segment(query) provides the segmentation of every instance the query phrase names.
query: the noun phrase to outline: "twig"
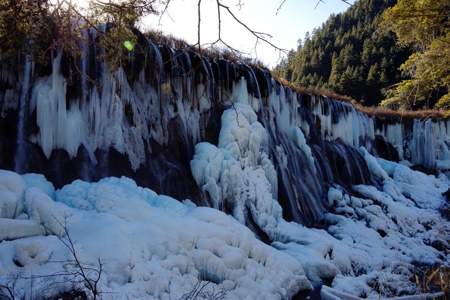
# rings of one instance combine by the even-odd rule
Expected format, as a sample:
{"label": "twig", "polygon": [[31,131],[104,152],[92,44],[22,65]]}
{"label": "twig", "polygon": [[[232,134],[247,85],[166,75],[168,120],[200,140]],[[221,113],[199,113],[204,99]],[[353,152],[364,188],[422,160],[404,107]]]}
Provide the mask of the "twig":
{"label": "twig", "polygon": [[280,11],[282,7],[285,3],[287,0],[282,0],[276,11],[276,14],[277,16]]}
{"label": "twig", "polygon": [[201,53],[201,4],[202,0],[198,0],[197,8],[198,12],[198,20],[197,27],[198,25],[197,32],[197,37],[198,35],[197,43],[199,52]]}
{"label": "twig", "polygon": [[[256,31],[252,29],[234,14],[230,8],[222,3],[221,0],[216,0],[217,5],[221,8],[225,9],[232,18],[239,24],[243,27],[255,37],[259,40],[260,40],[267,44],[273,48],[279,51],[287,53],[287,50],[279,47],[274,44],[267,39],[272,37],[270,34],[262,32]],[[220,13],[220,8],[219,10],[219,15]]]}

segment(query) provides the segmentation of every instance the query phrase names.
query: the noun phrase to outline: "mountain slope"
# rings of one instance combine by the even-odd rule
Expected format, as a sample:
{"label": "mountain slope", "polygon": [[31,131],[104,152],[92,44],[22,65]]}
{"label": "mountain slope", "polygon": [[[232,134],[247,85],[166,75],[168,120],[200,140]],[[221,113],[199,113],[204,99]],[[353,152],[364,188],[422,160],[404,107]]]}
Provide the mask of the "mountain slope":
{"label": "mountain slope", "polygon": [[312,35],[307,34],[303,42],[300,41],[297,51],[291,51],[287,59],[276,68],[277,75],[298,84],[305,86],[317,86],[324,87],[360,100],[366,105],[377,105],[382,99],[382,90],[401,80],[398,69],[412,51],[395,44],[395,34],[378,29],[382,13],[389,7],[395,4],[396,0],[360,0],[345,12],[331,17],[318,29],[313,31]]}

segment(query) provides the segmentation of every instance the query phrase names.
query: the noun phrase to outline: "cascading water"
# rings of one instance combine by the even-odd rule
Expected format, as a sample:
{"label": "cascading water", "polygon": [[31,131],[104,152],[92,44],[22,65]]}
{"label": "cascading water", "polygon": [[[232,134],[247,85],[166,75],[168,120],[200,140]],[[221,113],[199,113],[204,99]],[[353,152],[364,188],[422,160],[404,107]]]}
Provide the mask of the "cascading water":
{"label": "cascading water", "polygon": [[[159,45],[136,32],[142,52],[130,55],[131,62],[116,70],[109,70],[107,64],[99,59],[102,50],[96,44],[95,32],[85,32],[81,58],[78,62],[81,72],[78,80],[68,80],[66,55],[55,53],[52,59],[50,73],[43,72],[31,75],[32,64],[30,58],[25,61],[23,80],[18,88],[10,87],[8,71],[2,66],[2,82],[0,94],[1,121],[17,114],[17,149],[13,154],[6,146],[0,147],[1,155],[0,168],[11,168],[6,161],[13,159],[17,171],[43,173],[58,186],[79,178],[94,180],[111,175],[125,175],[136,179],[138,183],[179,199],[192,198],[203,204],[208,204],[208,196],[199,188],[192,175],[190,165],[196,144],[205,140],[216,145],[219,139],[220,117],[225,109],[234,108],[234,103],[249,104],[268,133],[267,153],[276,170],[279,186],[276,197],[283,207],[286,218],[310,225],[319,224],[328,205],[326,200],[328,187],[338,184],[345,188],[357,184],[375,184],[358,148],[362,146],[378,156],[393,156],[430,168],[449,168],[450,121],[414,120],[413,124],[397,121],[387,123],[357,111],[351,104],[315,95],[299,94],[275,81],[267,70],[235,63],[219,58],[202,57],[188,49],[175,49],[165,45]],[[14,106],[11,100],[14,93],[19,94],[18,105]],[[3,146],[7,137],[0,136]],[[24,157],[29,157],[27,165]]]}
{"label": "cascading water", "polygon": [[[90,35],[88,30],[84,30],[82,33],[81,46],[81,72],[80,76],[81,82],[81,98],[80,102],[82,106],[85,106],[88,100],[88,94],[89,90],[88,86],[89,76],[88,70],[89,62],[89,51]],[[90,165],[91,163],[89,159],[84,159],[80,168],[80,176],[83,180],[90,181],[90,174],[89,174],[91,167]]]}
{"label": "cascading water", "polygon": [[17,133],[16,150],[16,154],[14,160],[14,170],[19,173],[23,173],[25,170],[25,162],[27,153],[26,146],[26,122],[27,116],[28,100],[30,85],[33,61],[31,56],[27,55],[25,59],[23,75],[21,88],[20,93],[18,114]]}

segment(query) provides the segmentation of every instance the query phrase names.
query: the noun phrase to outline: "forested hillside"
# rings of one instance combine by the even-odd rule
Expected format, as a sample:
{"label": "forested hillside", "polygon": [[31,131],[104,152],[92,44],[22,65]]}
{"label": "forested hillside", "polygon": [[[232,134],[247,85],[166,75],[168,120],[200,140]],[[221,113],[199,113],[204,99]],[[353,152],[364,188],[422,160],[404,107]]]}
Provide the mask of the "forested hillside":
{"label": "forested hillside", "polygon": [[395,34],[387,30],[380,30],[383,12],[389,7],[395,5],[396,0],[360,0],[345,12],[331,17],[319,28],[299,42],[298,49],[290,52],[288,56],[275,70],[277,75],[302,86],[317,86],[333,90],[339,93],[347,95],[359,100],[366,105],[377,105],[384,97],[383,92],[390,86],[402,80],[399,68],[412,52],[410,47],[397,45]]}

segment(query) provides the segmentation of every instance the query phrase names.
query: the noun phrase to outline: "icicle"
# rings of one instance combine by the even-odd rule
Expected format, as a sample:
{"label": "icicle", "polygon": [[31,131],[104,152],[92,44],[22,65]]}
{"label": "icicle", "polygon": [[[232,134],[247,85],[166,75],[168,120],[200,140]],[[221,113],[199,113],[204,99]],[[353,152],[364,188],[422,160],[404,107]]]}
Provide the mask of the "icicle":
{"label": "icicle", "polygon": [[77,105],[72,105],[68,110],[66,106],[66,82],[60,72],[60,67],[62,55],[60,51],[53,61],[52,74],[48,77],[38,81],[33,90],[33,101],[36,106],[37,124],[39,128],[39,133],[37,139],[42,148],[45,155],[49,158],[53,149],[65,149],[73,158],[76,154],[79,146],[83,143],[87,133],[83,120],[83,116]]}

